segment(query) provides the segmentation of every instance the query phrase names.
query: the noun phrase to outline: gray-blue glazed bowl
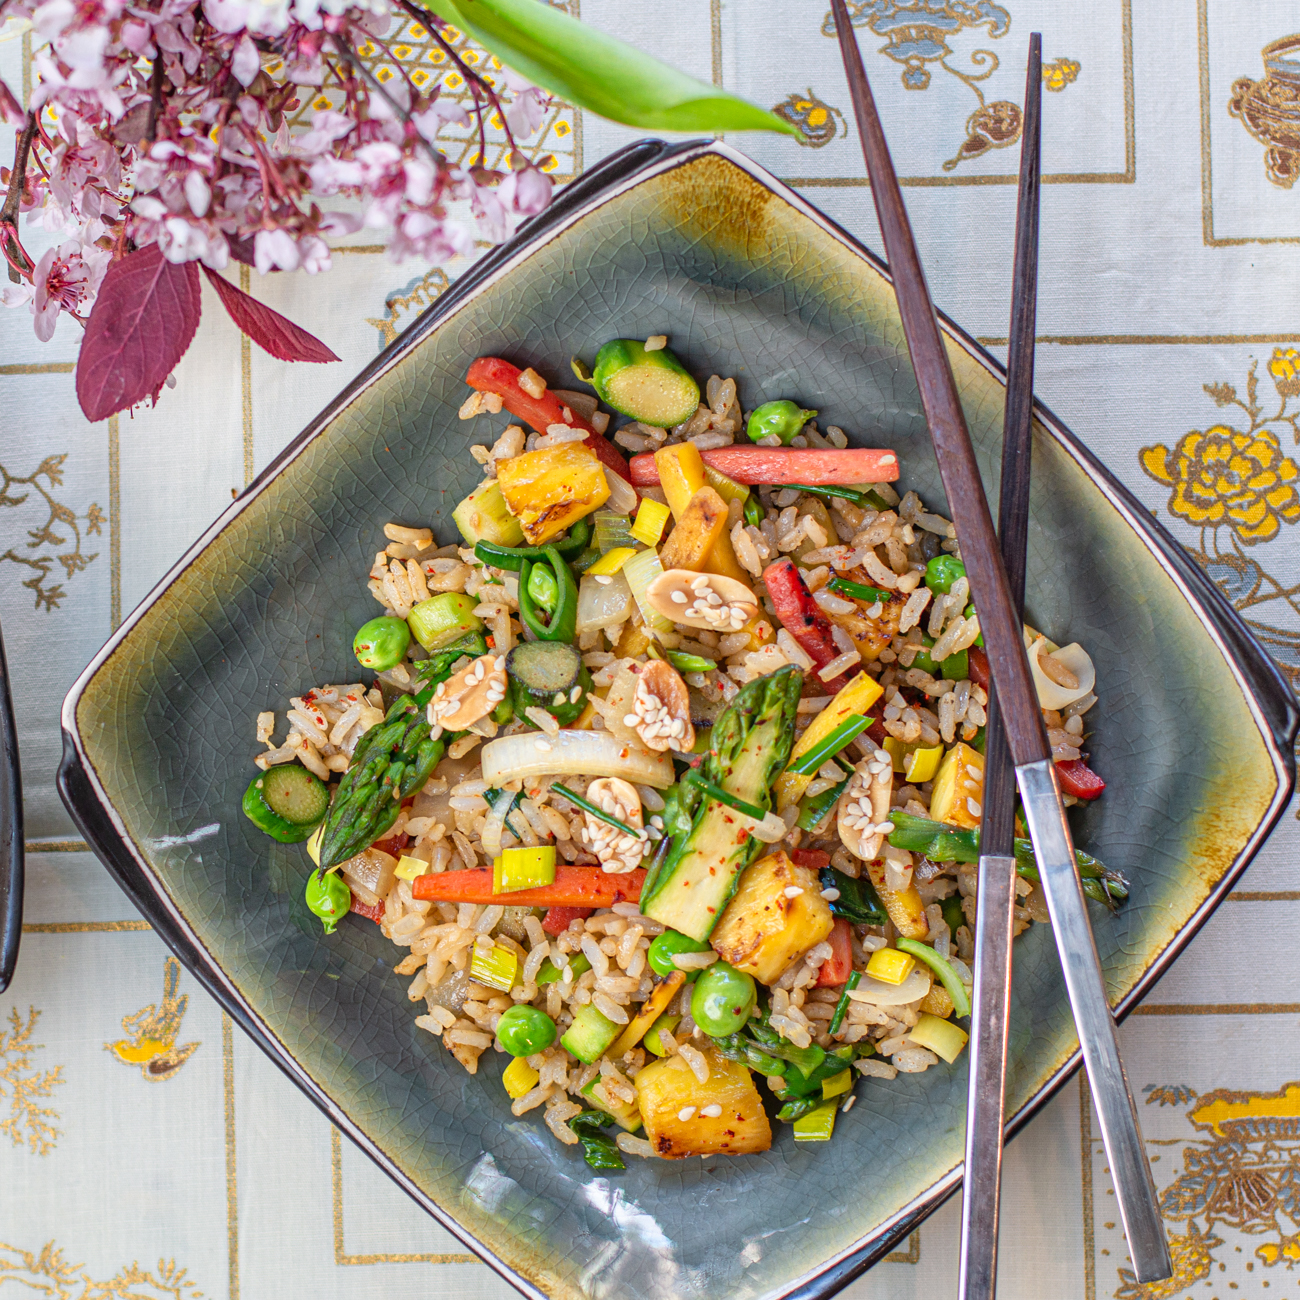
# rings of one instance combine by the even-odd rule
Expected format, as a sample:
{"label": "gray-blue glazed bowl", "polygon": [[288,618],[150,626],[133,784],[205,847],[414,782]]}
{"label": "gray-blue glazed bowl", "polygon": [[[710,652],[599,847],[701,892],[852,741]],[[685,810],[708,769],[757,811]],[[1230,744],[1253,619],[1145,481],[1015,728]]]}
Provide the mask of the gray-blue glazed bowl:
{"label": "gray-blue glazed bowl", "polygon": [[[222,1005],[336,1123],[441,1222],[528,1295],[665,1300],[828,1296],[885,1252],[951,1192],[961,1177],[966,1068],[866,1082],[831,1143],[796,1146],[784,1128],[769,1154],[725,1161],[637,1162],[619,1176],[595,1175],[533,1117],[511,1119],[493,1054],[471,1078],[414,1021],[389,945],[367,921],[351,920],[327,940],[300,908],[304,853],[258,835],[238,810],[251,770],[255,713],[318,681],[350,679],[352,631],[375,612],[362,582],[385,520],[429,521],[449,541],[451,508],[479,477],[458,412],[468,362],[486,352],[562,377],[570,356],[610,337],[666,333],[699,374],[737,375],[745,405],[794,394],[865,444],[896,447],[906,483],[938,507],[943,497],[885,267],[802,199],[724,144],[645,142],[622,151],[567,189],[549,211],[468,273],[315,419],[178,563],[82,674],[65,701],[61,790],[79,826],[143,913]],[[1280,676],[1217,591],[1120,484],[1041,407],[1035,429],[1028,613],[1058,640],[1081,640],[1097,659],[1100,698],[1090,748],[1111,789],[1075,820],[1079,844],[1130,873],[1133,896],[1118,915],[1093,915],[1111,994],[1121,1014],[1141,997],[1230,888],[1286,804],[1292,787],[1296,707]],[[1049,929],[1037,926],[1017,944],[1009,1108],[1019,1126],[1076,1068],[1077,1048]],[[1004,394],[1001,368],[953,325],[943,327],[987,483],[996,483]]]}

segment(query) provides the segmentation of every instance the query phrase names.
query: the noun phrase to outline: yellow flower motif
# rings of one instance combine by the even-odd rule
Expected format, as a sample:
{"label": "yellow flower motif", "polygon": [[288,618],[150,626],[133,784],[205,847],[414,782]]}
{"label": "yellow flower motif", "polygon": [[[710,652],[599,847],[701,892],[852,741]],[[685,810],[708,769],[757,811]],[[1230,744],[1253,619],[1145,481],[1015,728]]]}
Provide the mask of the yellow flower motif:
{"label": "yellow flower motif", "polygon": [[1162,445],[1141,449],[1141,467],[1156,481],[1173,486],[1167,508],[1195,526],[1216,528],[1227,524],[1244,544],[1251,545],[1276,537],[1282,522],[1294,523],[1300,520],[1300,495],[1294,485],[1300,468],[1283,454],[1276,438],[1266,429],[1247,434],[1220,424],[1204,432],[1193,431],[1184,436],[1172,452]]}
{"label": "yellow flower motif", "polygon": [[1267,365],[1279,394],[1284,397],[1288,397],[1300,395],[1300,351],[1292,347],[1285,348],[1275,347],[1272,358]]}
{"label": "yellow flower motif", "polygon": [[1050,92],[1062,92],[1067,85],[1072,83],[1077,79],[1081,66],[1078,61],[1067,58],[1059,58],[1042,67],[1042,76],[1045,88]]}

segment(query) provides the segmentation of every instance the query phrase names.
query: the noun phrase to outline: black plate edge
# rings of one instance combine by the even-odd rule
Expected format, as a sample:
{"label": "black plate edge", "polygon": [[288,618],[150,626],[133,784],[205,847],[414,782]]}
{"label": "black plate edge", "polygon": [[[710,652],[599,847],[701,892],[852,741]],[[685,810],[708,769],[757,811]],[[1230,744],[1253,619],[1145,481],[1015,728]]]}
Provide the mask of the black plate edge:
{"label": "black plate edge", "polygon": [[[64,752],[56,779],[60,794],[87,842],[163,940],[227,1012],[318,1107],[420,1205],[499,1274],[528,1297],[545,1296],[466,1233],[393,1165],[297,1066],[290,1054],[255,1018],[180,916],[164,908],[88,776],[71,727],[81,691],[140,615],[228,522],[312,437],[374,379],[421,342],[425,334],[505,264],[610,191],[661,164],[711,152],[726,158],[820,224],[889,278],[888,264],[832,219],[757,164],[721,142],[695,139],[673,144],[649,138],[625,146],[574,181],[545,212],[525,223],[513,238],[482,258],[367,366],[256,477],[140,603],[70,689],[63,708]],[[1161,977],[1243,873],[1285,809],[1295,784],[1294,744],[1300,710],[1284,678],[1226,598],[1128,488],[1037,399],[1034,411],[1150,545],[1184,590],[1190,604],[1214,632],[1273,743],[1279,786],[1271,810],[1207,899],[1115,1009],[1121,1021]],[[875,1232],[773,1300],[827,1300],[866,1271],[960,1188],[960,1165]],[[1082,1058],[1077,1050],[1007,1124],[1008,1139],[1018,1133],[1077,1071]],[[942,326],[1004,383],[1005,367],[946,313],[937,311]]]}
{"label": "black plate edge", "polygon": [[5,991],[13,977],[19,952],[24,891],[24,817],[17,731],[4,646],[0,636],[0,994]]}

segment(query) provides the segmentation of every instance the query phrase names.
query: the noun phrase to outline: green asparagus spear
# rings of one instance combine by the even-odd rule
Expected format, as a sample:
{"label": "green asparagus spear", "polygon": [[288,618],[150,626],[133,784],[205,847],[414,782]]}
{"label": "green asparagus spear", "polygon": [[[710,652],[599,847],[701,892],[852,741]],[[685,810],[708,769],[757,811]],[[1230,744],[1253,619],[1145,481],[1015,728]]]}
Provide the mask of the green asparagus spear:
{"label": "green asparagus spear", "polygon": [[327,817],[321,847],[321,870],[326,871],[379,840],[398,818],[402,799],[424,786],[445,750],[445,740],[430,740],[428,720],[410,695],[402,695],[393,703],[384,721],[371,729],[358,741],[350,768],[341,781]]}

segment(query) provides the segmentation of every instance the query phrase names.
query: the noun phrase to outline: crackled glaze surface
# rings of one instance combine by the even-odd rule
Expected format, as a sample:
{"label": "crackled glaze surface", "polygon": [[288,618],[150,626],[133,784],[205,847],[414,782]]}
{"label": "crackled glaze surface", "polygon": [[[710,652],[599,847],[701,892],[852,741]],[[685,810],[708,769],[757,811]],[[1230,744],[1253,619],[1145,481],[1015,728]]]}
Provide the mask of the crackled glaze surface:
{"label": "crackled glaze surface", "polygon": [[[493,352],[562,380],[570,356],[615,335],[666,333],[697,374],[736,375],[745,406],[793,393],[862,443],[896,447],[909,485],[937,506],[943,500],[891,291],[880,269],[794,201],[759,182],[718,145],[666,153],[507,257],[473,291],[425,316],[226,520],[70,696],[77,745],[132,846],[136,891],[154,891],[254,1020],[373,1151],[525,1286],[552,1296],[658,1300],[824,1294],[837,1276],[807,1281],[836,1258],[848,1269],[888,1248],[892,1230],[933,1204],[960,1162],[966,1089],[965,1067],[863,1085],[831,1144],[796,1146],[785,1131],[770,1154],[727,1162],[638,1162],[613,1179],[591,1173],[576,1150],[557,1145],[537,1118],[511,1119],[491,1052],[472,1078],[417,1027],[389,946],[368,922],[349,923],[327,940],[301,902],[306,855],[257,834],[237,810],[252,771],[253,715],[314,683],[352,680],[351,633],[377,610],[362,581],[387,519],[433,524],[443,541],[455,535],[449,511],[481,474],[465,449],[489,429],[456,419],[469,360]],[[1081,640],[1097,660],[1100,698],[1091,748],[1111,790],[1074,820],[1081,845],[1130,872],[1133,898],[1118,916],[1093,915],[1114,999],[1130,995],[1233,872],[1289,782],[1270,731],[1292,725],[1280,704],[1254,713],[1247,690],[1156,543],[1051,427],[1036,428],[1028,603],[1031,620],[1059,640]],[[1038,926],[1017,946],[1010,1109],[1035,1103],[1076,1047],[1049,930]],[[995,483],[1003,397],[998,375],[974,350],[954,337],[950,351],[987,480]]]}

